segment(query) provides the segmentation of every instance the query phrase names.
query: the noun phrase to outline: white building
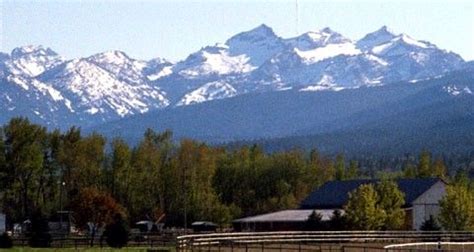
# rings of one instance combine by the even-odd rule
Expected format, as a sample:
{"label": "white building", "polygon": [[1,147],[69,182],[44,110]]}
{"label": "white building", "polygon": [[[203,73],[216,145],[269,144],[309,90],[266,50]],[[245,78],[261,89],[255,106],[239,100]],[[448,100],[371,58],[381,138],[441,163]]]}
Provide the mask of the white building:
{"label": "white building", "polygon": [[[437,217],[440,210],[439,202],[446,192],[446,183],[442,180],[438,178],[422,178],[418,179],[399,179],[395,181],[400,189],[405,195],[405,204],[403,207],[406,212],[406,229],[419,230],[424,222],[430,218],[430,216]],[[310,194],[301,204],[300,209],[342,209],[347,202],[348,198],[348,193],[354,190],[363,184],[373,184],[379,182],[379,180],[347,180],[345,181],[334,181],[328,182]]]}
{"label": "white building", "polygon": [[[338,209],[343,213],[343,208],[346,204],[348,200],[348,194],[363,184],[376,184],[379,180],[368,179],[360,180],[330,181],[311,193],[300,205],[300,209],[288,210],[243,218],[233,221],[235,230],[262,231],[267,231],[300,230],[308,219],[309,216],[314,210],[321,215],[323,221],[330,219],[334,210]],[[445,194],[446,184],[443,180],[436,178],[425,178],[421,179],[398,179],[396,182],[399,188],[405,195],[405,205],[402,207],[406,210],[405,229],[412,230],[419,230],[424,222],[432,216],[436,218],[440,211],[439,201]]]}

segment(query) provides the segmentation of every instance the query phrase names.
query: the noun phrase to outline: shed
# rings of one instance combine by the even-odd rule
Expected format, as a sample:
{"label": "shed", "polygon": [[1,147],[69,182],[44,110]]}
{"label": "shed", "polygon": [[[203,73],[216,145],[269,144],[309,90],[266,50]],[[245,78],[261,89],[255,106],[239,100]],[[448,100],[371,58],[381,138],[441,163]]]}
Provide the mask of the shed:
{"label": "shed", "polygon": [[333,214],[334,210],[327,209],[323,210],[301,209],[293,209],[291,210],[286,210],[259,215],[238,219],[233,221],[233,227],[235,231],[266,231],[270,230],[275,231],[279,231],[300,230],[304,229],[310,215],[315,211],[321,215],[324,222],[330,220]]}

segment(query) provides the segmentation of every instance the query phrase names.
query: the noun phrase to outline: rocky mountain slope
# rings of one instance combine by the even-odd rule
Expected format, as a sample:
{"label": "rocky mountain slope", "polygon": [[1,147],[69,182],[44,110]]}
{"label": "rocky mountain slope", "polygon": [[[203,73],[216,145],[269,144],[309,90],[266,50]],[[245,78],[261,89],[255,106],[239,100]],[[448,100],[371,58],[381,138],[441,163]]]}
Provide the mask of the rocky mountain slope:
{"label": "rocky mountain slope", "polygon": [[133,115],[249,94],[287,90],[295,92],[314,92],[326,90],[338,91],[363,87],[379,86],[402,81],[415,81],[442,75],[455,70],[465,68],[466,64],[459,55],[439,48],[429,42],[416,40],[407,35],[392,32],[385,26],[357,40],[352,40],[329,28],[308,32],[293,38],[282,38],[276,35],[270,27],[262,25],[251,30],[237,34],[221,44],[207,46],[178,62],[171,62],[159,57],[148,61],[134,59],[119,51],[111,51],[76,59],[65,59],[52,50],[41,46],[27,46],[14,49],[10,54],[0,53],[0,123],[4,123],[14,116],[26,116],[36,122],[53,127],[66,128],[72,125],[90,127]]}

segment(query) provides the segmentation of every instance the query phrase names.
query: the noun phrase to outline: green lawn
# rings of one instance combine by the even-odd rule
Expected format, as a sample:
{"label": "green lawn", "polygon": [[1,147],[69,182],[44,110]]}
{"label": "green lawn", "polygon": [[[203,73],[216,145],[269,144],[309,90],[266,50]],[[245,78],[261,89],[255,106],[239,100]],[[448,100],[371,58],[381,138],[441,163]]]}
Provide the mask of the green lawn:
{"label": "green lawn", "polygon": [[[150,248],[138,247],[126,247],[121,249],[103,248],[76,248],[78,249],[72,248],[40,248],[20,247],[15,247],[11,249],[0,249],[0,251],[23,252],[36,252],[59,251],[75,251],[96,252],[100,251],[107,252],[112,252],[119,251],[124,252],[128,251],[135,252],[146,252]],[[154,246],[153,251],[175,251],[175,247],[155,247]]]}

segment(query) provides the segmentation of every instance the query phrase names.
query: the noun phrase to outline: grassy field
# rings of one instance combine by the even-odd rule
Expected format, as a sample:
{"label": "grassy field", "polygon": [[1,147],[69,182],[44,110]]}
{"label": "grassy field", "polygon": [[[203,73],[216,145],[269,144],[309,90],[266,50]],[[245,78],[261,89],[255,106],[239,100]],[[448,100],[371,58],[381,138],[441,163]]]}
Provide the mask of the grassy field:
{"label": "grassy field", "polygon": [[[117,251],[126,252],[128,251],[133,252],[147,252],[149,248],[141,247],[126,247],[121,249],[103,248],[47,248],[41,248],[19,247],[13,247],[15,248],[7,249],[0,249],[0,251],[17,252],[36,252],[59,251],[68,251],[73,252],[71,251],[92,252],[113,252]],[[155,247],[150,251],[175,251],[175,247]]]}

